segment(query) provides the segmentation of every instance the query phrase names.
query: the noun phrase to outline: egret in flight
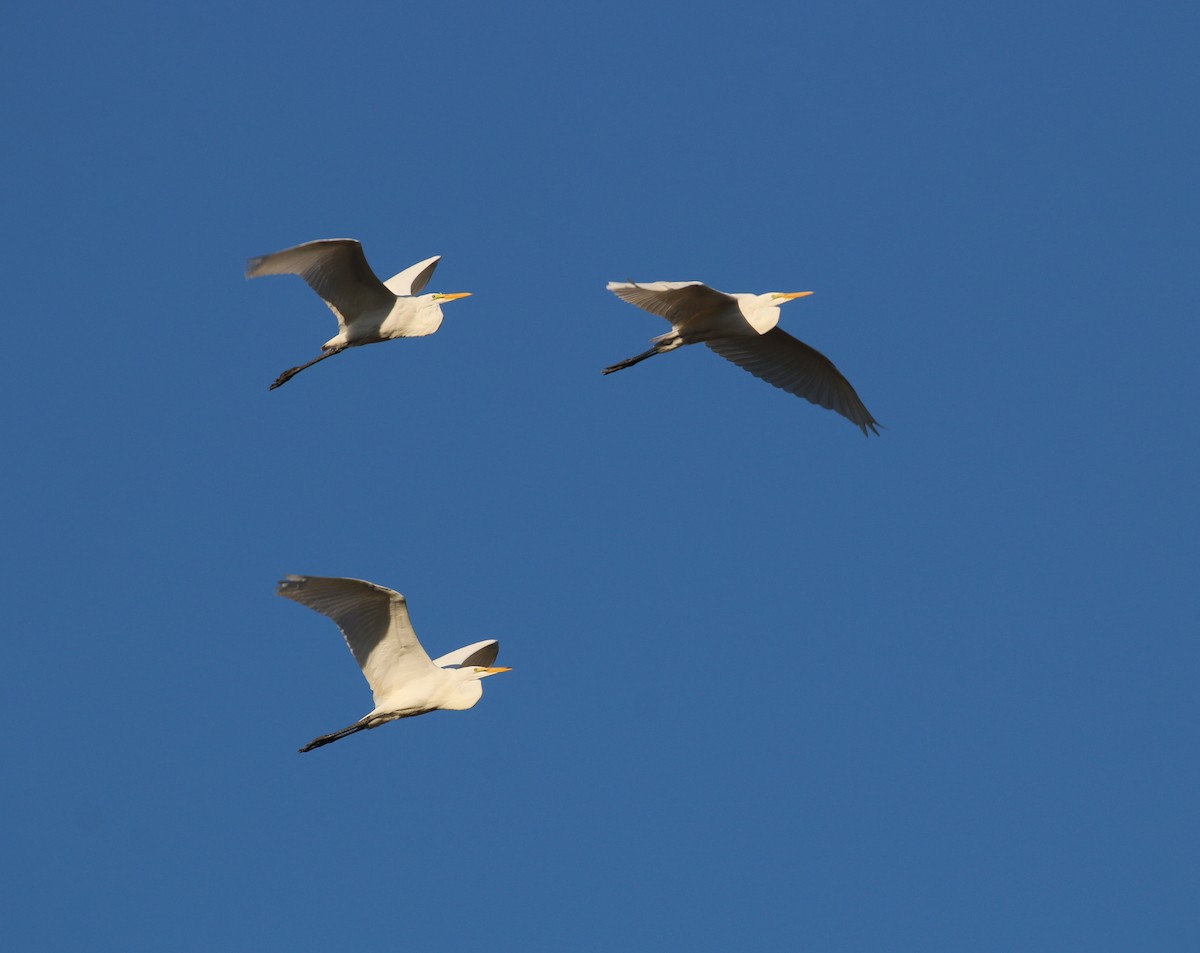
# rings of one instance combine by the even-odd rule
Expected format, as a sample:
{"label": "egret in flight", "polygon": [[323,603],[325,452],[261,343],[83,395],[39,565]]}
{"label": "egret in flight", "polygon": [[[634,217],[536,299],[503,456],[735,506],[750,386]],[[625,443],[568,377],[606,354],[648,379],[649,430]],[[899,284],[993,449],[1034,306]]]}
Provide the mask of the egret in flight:
{"label": "egret in flight", "polygon": [[420,644],[411,625],[404,595],[387,588],[359,579],[290,575],[278,583],[277,593],[329,617],[337,624],[373,691],[375,708],[353,725],[315,739],[299,749],[302,753],[338,740],[356,732],[377,727],[388,722],[440,710],[467,710],[482,698],[482,678],[511,670],[505,667],[491,667],[500,649],[496,640],[479,641],[432,660]]}
{"label": "egret in flight", "polygon": [[442,323],[441,303],[469,296],[470,292],[421,294],[440,260],[440,256],[431,257],[404,270],[385,282],[380,281],[369,266],[360,243],[351,239],[329,239],[310,242],[248,261],[245,276],[252,278],[268,275],[298,274],[325,302],[337,318],[340,333],[322,345],[323,354],[309,362],[286,370],[269,386],[273,391],[301,371],[348,348],[403,337],[425,336],[434,333]]}
{"label": "egret in flight", "polygon": [[782,303],[811,294],[806,292],[751,294],[725,294],[696,281],[651,283],[611,282],[606,287],[624,300],[670,321],[673,330],[652,340],[652,349],[604,369],[604,375],[629,367],[651,357],[685,345],[704,342],[710,349],[772,385],[843,415],[868,435],[868,429],[878,435],[877,423],[847,380],[827,357],[777,327]]}

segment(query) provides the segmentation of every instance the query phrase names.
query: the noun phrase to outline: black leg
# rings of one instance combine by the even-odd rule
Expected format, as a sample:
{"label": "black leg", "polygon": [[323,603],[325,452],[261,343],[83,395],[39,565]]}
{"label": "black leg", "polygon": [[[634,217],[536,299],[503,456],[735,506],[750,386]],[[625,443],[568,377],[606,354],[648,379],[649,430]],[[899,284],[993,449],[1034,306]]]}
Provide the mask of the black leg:
{"label": "black leg", "polygon": [[339,347],[330,349],[315,359],[305,364],[291,368],[285,371],[270,385],[269,390],[273,390],[281,386],[298,373],[329,357],[336,355],[346,348]]}
{"label": "black leg", "polygon": [[306,752],[318,747],[331,743],[359,731],[373,727],[375,726],[365,721],[360,721],[348,727],[332,733],[318,737],[298,750],[301,752]]}
{"label": "black leg", "polygon": [[647,359],[661,352],[657,346],[641,354],[608,367],[601,372],[604,374],[609,374],[616,371],[627,368]]}

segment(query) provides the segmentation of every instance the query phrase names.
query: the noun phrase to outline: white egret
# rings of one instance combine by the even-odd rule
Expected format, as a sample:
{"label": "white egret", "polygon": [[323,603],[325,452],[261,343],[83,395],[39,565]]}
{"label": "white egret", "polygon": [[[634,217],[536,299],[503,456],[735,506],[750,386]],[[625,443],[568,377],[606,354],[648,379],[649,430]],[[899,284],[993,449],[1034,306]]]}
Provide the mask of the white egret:
{"label": "white egret", "polygon": [[609,282],[607,288],[626,301],[672,322],[671,332],[651,339],[654,346],[650,350],[604,369],[604,375],[626,368],[651,357],[688,344],[701,343],[768,383],[845,416],[868,436],[868,428],[877,435],[876,422],[849,382],[825,356],[777,327],[781,304],[813,292],[749,294],[725,294],[696,281],[647,283]]}
{"label": "white egret", "polygon": [[369,266],[360,243],[350,238],[313,241],[247,261],[246,276],[252,278],[268,275],[298,274],[326,303],[338,320],[339,333],[322,345],[322,354],[312,361],[286,370],[269,386],[273,391],[301,371],[348,348],[403,337],[425,336],[434,333],[442,323],[441,303],[470,296],[470,292],[421,294],[440,260],[440,256],[431,257],[404,270],[385,282],[380,281]]}
{"label": "white egret", "polygon": [[351,726],[319,737],[299,749],[303,753],[365,729],[372,729],[388,722],[439,710],[467,710],[482,698],[481,678],[512,670],[505,667],[491,667],[500,649],[496,640],[482,640],[432,660],[421,646],[411,625],[404,595],[387,588],[359,579],[289,575],[278,584],[277,593],[329,617],[338,625],[373,692],[376,708]]}

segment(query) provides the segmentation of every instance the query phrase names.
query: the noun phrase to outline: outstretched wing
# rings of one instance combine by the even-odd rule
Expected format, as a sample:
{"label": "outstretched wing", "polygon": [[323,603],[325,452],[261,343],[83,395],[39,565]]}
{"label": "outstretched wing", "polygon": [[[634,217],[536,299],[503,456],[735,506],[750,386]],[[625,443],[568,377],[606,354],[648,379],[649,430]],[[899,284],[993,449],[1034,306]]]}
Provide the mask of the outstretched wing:
{"label": "outstretched wing", "polygon": [[499,645],[497,640],[485,640],[457,649],[432,661],[434,665],[443,668],[452,666],[465,667],[472,666],[491,667],[499,652]]}
{"label": "outstretched wing", "polygon": [[289,575],[278,584],[277,593],[331,618],[337,624],[363,672],[377,700],[398,686],[436,670],[417,638],[410,621],[405,599],[399,592],[366,581],[348,578]]}
{"label": "outstretched wing", "polygon": [[397,296],[416,296],[426,287],[438,264],[441,256],[433,256],[406,269],[384,282],[385,287],[393,294]]}
{"label": "outstretched wing", "polygon": [[395,297],[373,272],[358,241],[349,239],[332,239],[314,241],[247,261],[246,277],[254,278],[266,275],[298,274],[326,303],[336,315],[343,329],[364,313],[390,307]]}
{"label": "outstretched wing", "polygon": [[779,328],[775,328],[762,335],[741,335],[704,342],[710,349],[768,383],[842,415],[861,428],[866,436],[871,431],[878,435],[877,424],[849,382],[824,355]]}
{"label": "outstretched wing", "polygon": [[669,320],[674,325],[710,312],[724,310],[736,304],[736,298],[711,288],[698,281],[684,282],[657,282],[649,283],[609,282],[606,287],[623,300]]}

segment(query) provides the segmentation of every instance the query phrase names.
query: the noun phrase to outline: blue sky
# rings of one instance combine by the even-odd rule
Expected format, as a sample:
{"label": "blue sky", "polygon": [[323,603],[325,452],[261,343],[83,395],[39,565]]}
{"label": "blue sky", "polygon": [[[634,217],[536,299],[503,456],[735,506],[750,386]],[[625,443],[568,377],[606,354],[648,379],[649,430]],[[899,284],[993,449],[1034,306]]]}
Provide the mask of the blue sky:
{"label": "blue sky", "polygon": [[[6,933],[23,949],[815,950],[1194,950],[1200,942],[1196,740],[1197,230],[1197,11],[1185,4],[1042,2],[987,6],[954,3],[484,4],[34,5],[8,12],[2,33],[9,291],[4,407],[8,634],[4,644]],[[287,572],[364,577],[406,593],[418,633],[433,654],[494,636],[512,673],[489,681],[479,707],[386,726],[303,756],[295,748],[368,712],[370,695],[332,623],[272,594]],[[703,280],[726,291],[815,291],[783,309],[783,326],[834,359],[887,430],[868,440],[842,418],[772,389],[699,347],[605,378],[599,369],[642,350],[666,326],[603,289],[623,280]],[[445,256],[430,289],[475,293],[450,305],[438,335],[344,353],[268,394],[277,373],[316,354],[335,322],[298,278],[242,279],[245,258],[322,237],[358,237],[381,278],[434,253]]]}

